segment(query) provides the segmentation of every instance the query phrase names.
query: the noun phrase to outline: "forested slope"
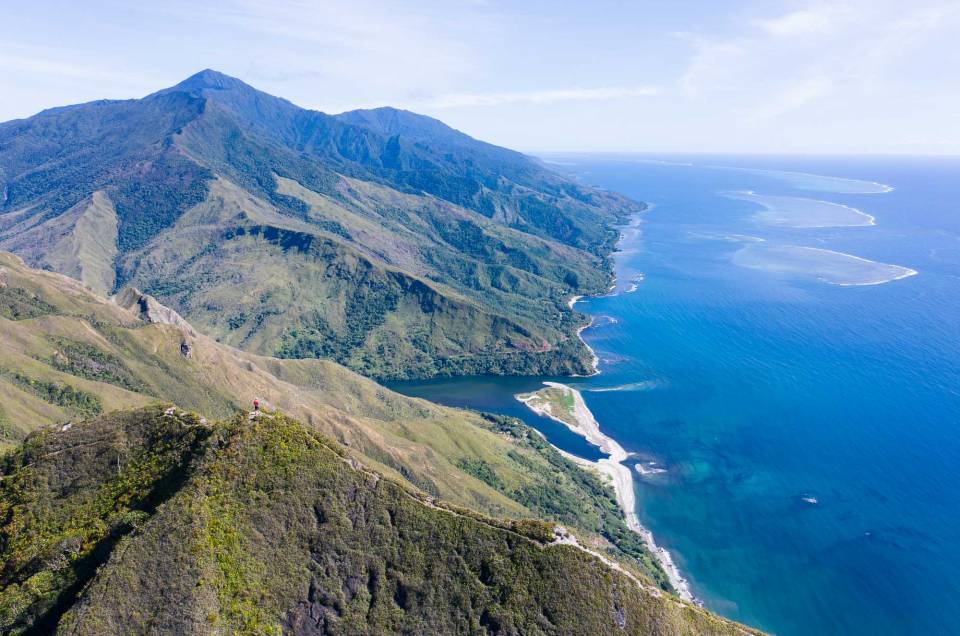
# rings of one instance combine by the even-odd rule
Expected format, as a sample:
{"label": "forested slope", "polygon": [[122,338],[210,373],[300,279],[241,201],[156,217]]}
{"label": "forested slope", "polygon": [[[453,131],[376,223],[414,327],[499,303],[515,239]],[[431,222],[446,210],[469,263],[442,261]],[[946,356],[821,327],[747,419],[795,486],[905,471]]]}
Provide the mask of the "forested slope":
{"label": "forested slope", "polygon": [[367,375],[384,378],[483,373],[514,374],[589,373],[591,357],[574,333],[585,318],[566,308],[570,295],[602,292],[610,281],[609,255],[617,236],[614,226],[644,207],[620,196],[581,185],[516,152],[479,142],[430,118],[390,109],[329,115],[304,109],[213,71],[204,71],[175,86],[138,100],[104,101],[47,110],[31,118],[0,124],[0,249],[12,250],[34,265],[71,275],[104,295],[132,283],[179,311],[198,328],[224,342],[262,354],[289,357],[329,357]]}

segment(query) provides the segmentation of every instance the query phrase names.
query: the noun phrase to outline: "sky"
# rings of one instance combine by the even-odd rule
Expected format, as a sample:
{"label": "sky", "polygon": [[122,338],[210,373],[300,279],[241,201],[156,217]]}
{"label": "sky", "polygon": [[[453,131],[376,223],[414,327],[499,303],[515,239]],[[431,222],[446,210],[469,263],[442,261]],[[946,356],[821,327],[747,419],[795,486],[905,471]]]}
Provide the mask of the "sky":
{"label": "sky", "polygon": [[715,1],[417,0],[234,0],[139,2],[112,0],[5,2],[0,54],[0,121],[29,116],[49,107],[94,100],[140,97],[175,83],[204,68],[213,68],[300,105],[326,112],[389,105],[431,115],[475,137],[528,152],[564,151],[901,154],[960,154],[960,0]]}

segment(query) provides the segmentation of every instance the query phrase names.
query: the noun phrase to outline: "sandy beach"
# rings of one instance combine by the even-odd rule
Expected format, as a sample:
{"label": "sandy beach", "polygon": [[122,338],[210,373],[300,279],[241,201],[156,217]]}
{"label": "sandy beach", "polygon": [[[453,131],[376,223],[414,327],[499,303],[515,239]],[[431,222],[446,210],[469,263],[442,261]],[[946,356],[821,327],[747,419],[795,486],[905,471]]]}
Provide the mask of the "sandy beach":
{"label": "sandy beach", "polygon": [[599,424],[586,405],[580,392],[564,384],[553,382],[543,382],[547,386],[569,392],[573,398],[573,415],[577,423],[576,427],[555,414],[548,404],[536,404],[532,402],[532,396],[517,396],[517,399],[539,414],[549,417],[564,424],[574,432],[583,436],[592,444],[598,447],[607,457],[594,462],[563,452],[564,455],[582,466],[590,467],[609,479],[613,485],[618,502],[624,513],[628,527],[642,537],[651,553],[655,556],[665,571],[672,585],[680,597],[689,601],[695,601],[687,582],[680,573],[669,552],[664,548],[657,546],[651,532],[642,526],[635,512],[636,504],[633,480],[630,468],[622,463],[630,455],[617,442],[600,431]]}
{"label": "sandy beach", "polygon": [[[636,501],[632,474],[630,468],[622,463],[629,455],[619,443],[601,432],[599,424],[585,403],[580,392],[562,383],[544,382],[546,386],[569,392],[573,398],[573,416],[576,422],[576,426],[552,413],[549,404],[535,404],[531,396],[515,396],[534,412],[560,422],[574,432],[583,436],[608,456],[595,462],[577,456],[560,449],[561,454],[579,465],[596,471],[611,482],[628,527],[641,536],[650,551],[665,571],[671,584],[681,598],[688,601],[697,602],[690,589],[688,582],[680,573],[669,552],[664,548],[657,546],[652,533],[641,524],[636,513]],[[599,359],[595,352],[581,337],[582,332],[593,324],[593,316],[589,322],[578,328],[577,335],[592,354],[593,375],[599,374]],[[625,228],[635,230],[641,222],[639,214]],[[568,308],[572,309],[583,296],[575,294],[568,302]],[[635,291],[637,282],[643,279],[641,274],[629,291]],[[616,284],[615,280],[608,293],[615,293]],[[654,206],[648,205],[645,211],[649,211]],[[618,246],[624,237],[622,232]]]}
{"label": "sandy beach", "polygon": [[[588,376],[598,375],[600,373],[599,366],[599,358],[593,349],[581,336],[582,332],[593,324],[593,316],[588,323],[578,328],[576,335],[590,352],[592,357],[591,364],[592,372]],[[582,377],[584,376],[575,375],[572,377]]]}
{"label": "sandy beach", "polygon": [[[587,375],[592,376],[600,373],[599,368],[599,358],[591,347],[583,339],[581,335],[584,330],[590,327],[593,323],[593,317],[590,317],[590,321],[577,329],[576,335],[587,348],[590,351],[592,358],[591,364],[592,372]],[[585,297],[581,295],[576,295],[571,297],[568,303],[568,308],[573,309],[575,304],[581,299]],[[573,377],[586,377],[576,373]]]}

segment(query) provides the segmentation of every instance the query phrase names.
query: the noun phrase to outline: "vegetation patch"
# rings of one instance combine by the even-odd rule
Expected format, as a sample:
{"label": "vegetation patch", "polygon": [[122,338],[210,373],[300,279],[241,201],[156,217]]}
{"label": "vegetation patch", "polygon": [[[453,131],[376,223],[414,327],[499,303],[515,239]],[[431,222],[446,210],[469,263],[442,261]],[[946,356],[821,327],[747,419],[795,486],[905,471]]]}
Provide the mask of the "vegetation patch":
{"label": "vegetation patch", "polygon": [[523,394],[516,396],[536,411],[544,411],[556,418],[561,420],[569,426],[575,428],[580,428],[575,412],[575,401],[573,392],[565,388],[549,386],[532,393]]}
{"label": "vegetation patch", "polygon": [[23,288],[6,286],[0,286],[0,316],[12,320],[22,320],[39,317],[44,315],[59,314],[57,308]]}
{"label": "vegetation patch", "polygon": [[539,479],[505,494],[542,516],[571,526],[592,530],[612,544],[615,552],[632,558],[651,579],[664,590],[672,589],[665,572],[649,551],[640,536],[628,528],[612,487],[602,482],[598,476],[581,468],[563,456],[541,436],[517,419],[484,412],[483,417],[492,429],[511,436],[546,460],[546,464],[534,463],[515,450],[507,455]]}
{"label": "vegetation patch", "polygon": [[[145,410],[119,414],[92,425],[78,423],[67,434],[53,435],[48,431],[31,435],[19,449],[3,458],[0,468],[0,629],[4,634],[50,633],[62,615],[121,538],[142,525],[158,505],[177,490],[185,477],[185,467],[206,431],[196,425],[196,417],[163,416],[161,406]],[[63,464],[51,459],[61,453],[70,453],[74,461]],[[70,483],[82,484],[82,488],[70,488]]]}
{"label": "vegetation patch", "polygon": [[129,175],[110,191],[110,197],[114,201],[119,221],[118,245],[123,254],[141,246],[172,224],[189,208],[203,201],[208,191],[206,182],[212,178],[212,173],[174,152],[162,152],[155,156],[144,159],[125,167]]}
{"label": "vegetation patch", "polygon": [[363,468],[332,440],[274,411],[203,425],[196,416],[159,405],[31,435],[20,448],[0,463],[0,631],[13,634],[42,633],[89,635],[108,633],[355,634],[596,634],[619,633],[650,636],[702,633],[737,634],[739,627],[666,595],[654,594],[574,546],[551,545],[554,525],[546,521],[496,519],[439,501]]}
{"label": "vegetation patch", "polygon": [[302,327],[292,329],[285,334],[277,351],[277,356],[285,358],[328,357],[346,363],[351,353],[363,345],[369,333],[384,322],[388,313],[396,310],[402,291],[396,281],[389,277],[382,279],[370,277],[365,280],[359,281],[345,301],[343,327],[340,331],[333,329],[318,311],[306,316]]}
{"label": "vegetation patch", "polygon": [[0,443],[18,440],[21,436],[13,426],[4,408],[0,405]]}
{"label": "vegetation patch", "polygon": [[456,464],[460,469],[482,481],[488,485],[500,491],[504,491],[504,484],[502,480],[489,463],[480,458],[460,458]]}
{"label": "vegetation patch", "polygon": [[60,337],[51,339],[57,350],[47,362],[56,369],[82,378],[112,384],[136,392],[147,392],[146,385],[130,371],[120,358],[91,344]]}
{"label": "vegetation patch", "polygon": [[91,417],[99,414],[104,410],[99,396],[68,385],[30,377],[18,371],[12,371],[0,368],[0,377],[10,380],[16,385],[49,403],[62,407],[83,417]]}

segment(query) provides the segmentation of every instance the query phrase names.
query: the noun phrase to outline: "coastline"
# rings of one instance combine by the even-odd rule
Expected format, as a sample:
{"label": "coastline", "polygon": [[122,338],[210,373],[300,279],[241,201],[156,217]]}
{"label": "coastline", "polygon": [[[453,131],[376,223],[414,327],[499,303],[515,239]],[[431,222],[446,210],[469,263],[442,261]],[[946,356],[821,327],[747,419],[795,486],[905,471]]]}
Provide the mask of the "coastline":
{"label": "coastline", "polygon": [[570,392],[573,398],[573,413],[578,425],[574,426],[551,413],[550,409],[534,404],[518,395],[516,399],[538,414],[548,417],[565,425],[572,431],[582,436],[608,456],[594,462],[561,450],[563,455],[581,466],[593,468],[612,482],[617,501],[624,514],[628,528],[641,536],[648,549],[664,570],[671,584],[680,598],[699,604],[690,589],[688,582],[681,574],[668,550],[657,545],[651,532],[641,524],[635,510],[636,504],[633,476],[629,467],[622,463],[630,455],[618,442],[601,432],[599,424],[585,403],[580,392],[567,385],[555,382],[544,382],[544,385]]}
{"label": "coastline", "polygon": [[[582,332],[593,324],[593,317],[590,315],[590,320],[585,324],[578,327],[576,331],[576,336],[590,352],[592,357],[591,364],[592,372],[586,375],[574,374],[570,377],[588,377],[600,374],[599,367],[599,358],[593,349],[586,342],[582,337]],[[569,300],[567,304],[568,308],[572,311],[576,302],[583,298],[583,295],[574,295]]]}
{"label": "coastline", "polygon": [[581,334],[586,329],[593,325],[594,319],[591,315],[589,322],[579,327],[576,332],[577,337],[589,351],[592,357],[591,364],[592,372],[586,376],[575,374],[570,377],[591,377],[600,374],[599,365],[599,358],[593,349],[583,338]]}
{"label": "coastline", "polygon": [[[578,327],[576,331],[576,336],[590,352],[592,357],[592,372],[586,375],[574,374],[570,377],[591,377],[600,374],[599,365],[599,358],[594,350],[585,340],[582,336],[582,332],[593,325],[595,319],[591,315],[589,322]],[[639,212],[626,224],[620,227],[624,229],[637,229],[641,223],[641,215],[653,209],[654,203],[644,203],[644,208]],[[606,294],[599,296],[607,296],[616,295],[617,281],[616,274],[611,278],[611,284]],[[567,301],[567,306],[572,312],[576,303],[586,297],[583,295],[574,295]],[[638,278],[633,279],[631,286],[625,293],[636,292],[638,280],[644,279],[641,273]],[[618,251],[625,237],[622,231],[614,249],[613,255]]]}
{"label": "coastline", "polygon": [[[550,409],[535,405],[517,394],[516,399],[536,413],[548,417],[565,425],[572,431],[582,436],[608,456],[595,462],[559,449],[562,455],[582,467],[595,470],[602,476],[606,476],[612,483],[618,504],[623,512],[628,528],[642,537],[647,548],[663,569],[677,594],[682,599],[702,606],[699,600],[693,595],[688,582],[682,575],[668,550],[657,545],[651,531],[642,525],[636,513],[636,497],[634,489],[634,480],[631,469],[622,463],[630,455],[618,442],[601,432],[599,424],[585,403],[580,391],[561,383],[545,381],[544,385],[565,390],[571,392],[574,402],[574,416],[579,426],[575,427],[550,413]],[[582,336],[583,331],[593,325],[594,317],[590,315],[590,321],[577,328],[576,335],[591,353],[593,373],[589,376],[599,375],[599,357]],[[622,229],[635,229],[641,224],[641,214],[652,209],[654,204],[646,204],[644,210],[633,218]],[[573,295],[566,305],[571,310],[584,295]],[[616,294],[616,277],[614,277],[607,295]],[[625,237],[622,231],[614,252],[618,251]],[[638,287],[635,281],[630,293]]]}

